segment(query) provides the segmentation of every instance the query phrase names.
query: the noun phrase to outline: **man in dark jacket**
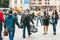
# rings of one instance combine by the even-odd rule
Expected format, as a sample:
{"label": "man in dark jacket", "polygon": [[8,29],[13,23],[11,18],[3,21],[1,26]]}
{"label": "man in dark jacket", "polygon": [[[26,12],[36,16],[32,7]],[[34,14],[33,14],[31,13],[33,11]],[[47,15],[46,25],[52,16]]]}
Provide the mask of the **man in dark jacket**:
{"label": "man in dark jacket", "polygon": [[1,35],[2,31],[2,23],[4,23],[4,19],[2,11],[0,11],[0,40],[2,40],[2,33]]}
{"label": "man in dark jacket", "polygon": [[27,10],[26,9],[25,14],[22,15],[21,19],[21,23],[23,23],[23,38],[25,38],[25,34],[26,28],[27,27],[29,37],[31,35],[30,30],[30,20],[34,25],[34,23],[29,14],[29,10]]}

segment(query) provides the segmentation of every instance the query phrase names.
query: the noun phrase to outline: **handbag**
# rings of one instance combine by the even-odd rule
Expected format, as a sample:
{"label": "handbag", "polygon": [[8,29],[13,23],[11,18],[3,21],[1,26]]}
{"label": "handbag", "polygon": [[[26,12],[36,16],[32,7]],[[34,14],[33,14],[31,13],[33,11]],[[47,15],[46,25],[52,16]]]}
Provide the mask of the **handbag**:
{"label": "handbag", "polygon": [[23,28],[23,24],[21,24],[20,26],[21,30]]}
{"label": "handbag", "polygon": [[23,28],[23,24],[19,24],[21,25],[17,28],[21,28],[22,29]]}
{"label": "handbag", "polygon": [[30,32],[34,33],[38,32],[37,26],[36,28],[34,25],[30,25],[31,29],[30,27]]}
{"label": "handbag", "polygon": [[6,30],[3,31],[3,36],[8,36],[8,31]]}

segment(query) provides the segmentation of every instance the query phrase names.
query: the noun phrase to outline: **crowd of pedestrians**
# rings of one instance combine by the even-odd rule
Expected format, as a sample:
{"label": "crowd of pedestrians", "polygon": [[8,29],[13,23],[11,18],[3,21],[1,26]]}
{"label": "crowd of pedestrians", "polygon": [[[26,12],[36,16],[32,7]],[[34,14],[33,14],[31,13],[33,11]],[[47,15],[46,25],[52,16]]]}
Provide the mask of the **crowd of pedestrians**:
{"label": "crowd of pedestrians", "polygon": [[[25,36],[26,32],[26,28],[27,26],[28,36],[29,36],[33,33],[30,32],[31,26],[30,28],[30,23],[31,21],[34,26],[34,21],[33,21],[35,17],[34,14],[35,13],[30,14],[30,10],[28,9],[26,10],[21,14],[21,18],[20,23],[18,21],[17,12],[12,12],[14,11],[10,10],[6,13],[8,13],[5,17],[5,19],[3,13],[0,9],[0,40],[4,39],[2,37],[2,26],[4,23],[4,30],[8,31],[9,39],[9,40],[13,40],[14,39],[15,29],[15,23],[18,27],[19,28],[20,28],[22,23],[23,27],[22,25],[23,29],[23,38],[27,37]],[[38,27],[38,23],[40,20],[41,25],[45,26],[44,27],[44,31],[43,35],[47,34],[45,35],[47,35],[48,31],[48,28],[49,24],[52,24],[53,28],[53,35],[56,35],[56,25],[57,27],[59,17],[58,14],[57,10],[53,10],[53,11],[52,15],[49,15],[48,11],[43,11],[41,12],[40,8],[39,11],[37,14],[38,15],[37,18],[36,26]],[[52,22],[51,23],[51,21],[52,21]]]}

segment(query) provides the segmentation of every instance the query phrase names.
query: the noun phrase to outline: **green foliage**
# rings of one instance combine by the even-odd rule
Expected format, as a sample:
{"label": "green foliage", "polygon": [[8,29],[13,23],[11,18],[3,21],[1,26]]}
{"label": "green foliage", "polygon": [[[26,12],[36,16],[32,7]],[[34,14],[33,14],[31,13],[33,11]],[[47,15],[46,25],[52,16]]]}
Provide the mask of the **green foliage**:
{"label": "green foliage", "polygon": [[8,6],[9,8],[9,0],[0,0],[1,7],[7,8]]}

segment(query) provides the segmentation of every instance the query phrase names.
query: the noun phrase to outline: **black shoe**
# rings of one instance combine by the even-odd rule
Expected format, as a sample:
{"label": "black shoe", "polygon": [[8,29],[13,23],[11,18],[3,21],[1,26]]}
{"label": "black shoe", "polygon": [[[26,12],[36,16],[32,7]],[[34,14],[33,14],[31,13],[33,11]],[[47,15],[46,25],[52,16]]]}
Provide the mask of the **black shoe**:
{"label": "black shoe", "polygon": [[42,34],[45,35],[45,33]]}
{"label": "black shoe", "polygon": [[24,36],[23,38],[25,38]]}
{"label": "black shoe", "polygon": [[48,34],[46,33],[45,33],[46,35]]}
{"label": "black shoe", "polygon": [[29,34],[29,35],[30,36],[32,33]]}
{"label": "black shoe", "polygon": [[56,36],[56,33],[55,34]]}
{"label": "black shoe", "polygon": [[46,34],[47,36],[47,33],[43,33],[44,36]]}
{"label": "black shoe", "polygon": [[53,35],[56,35],[56,33],[53,33]]}

